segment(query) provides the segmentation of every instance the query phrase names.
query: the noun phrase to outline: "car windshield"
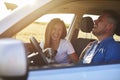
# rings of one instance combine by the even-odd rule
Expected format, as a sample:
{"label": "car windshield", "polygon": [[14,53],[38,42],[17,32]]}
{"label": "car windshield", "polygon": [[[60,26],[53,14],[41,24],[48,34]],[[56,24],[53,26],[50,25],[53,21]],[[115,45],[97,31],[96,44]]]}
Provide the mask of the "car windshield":
{"label": "car windshield", "polygon": [[31,5],[31,6],[35,4],[36,0],[28,0],[30,1],[24,0],[0,0],[0,13],[1,11],[0,16],[0,20],[4,19],[5,17],[9,15],[18,8],[20,8],[27,5]]}

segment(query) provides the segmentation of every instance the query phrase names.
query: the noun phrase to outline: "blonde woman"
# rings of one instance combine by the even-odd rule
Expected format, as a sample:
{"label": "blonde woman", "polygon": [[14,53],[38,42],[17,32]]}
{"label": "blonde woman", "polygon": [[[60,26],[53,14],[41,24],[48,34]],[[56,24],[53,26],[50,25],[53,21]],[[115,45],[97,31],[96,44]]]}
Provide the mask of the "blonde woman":
{"label": "blonde woman", "polygon": [[63,21],[58,18],[55,18],[53,19],[48,23],[45,34],[45,41],[43,49],[44,47],[44,49],[49,48],[51,48],[57,51],[57,53],[55,57],[55,62],[58,63],[77,63],[78,61],[78,56],[76,54],[74,49],[72,45],[69,41],[65,39],[67,33],[65,25]]}

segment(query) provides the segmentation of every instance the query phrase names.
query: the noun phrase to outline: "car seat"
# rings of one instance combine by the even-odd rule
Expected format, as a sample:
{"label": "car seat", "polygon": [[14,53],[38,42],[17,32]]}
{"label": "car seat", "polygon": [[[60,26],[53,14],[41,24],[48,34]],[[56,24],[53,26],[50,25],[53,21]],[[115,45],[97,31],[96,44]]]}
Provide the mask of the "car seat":
{"label": "car seat", "polygon": [[[73,40],[72,43],[75,50],[78,56],[78,58],[85,47],[86,47],[88,43],[95,40],[95,39],[81,38],[77,38]],[[78,33],[81,29],[82,32],[89,33],[91,32],[94,25],[93,21],[91,17],[83,17],[80,22],[79,26],[79,30],[77,29],[76,28],[75,33],[77,33],[78,36]]]}

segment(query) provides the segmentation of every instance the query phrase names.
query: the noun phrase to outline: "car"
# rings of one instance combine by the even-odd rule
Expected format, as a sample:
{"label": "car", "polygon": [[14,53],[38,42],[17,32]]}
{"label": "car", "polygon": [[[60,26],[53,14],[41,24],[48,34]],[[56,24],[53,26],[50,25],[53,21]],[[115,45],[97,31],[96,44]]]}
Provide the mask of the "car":
{"label": "car", "polygon": [[[34,0],[36,1],[31,4],[24,5],[21,7],[17,7],[8,15],[2,19],[0,21],[0,40],[1,38],[0,44],[5,45],[5,47],[1,46],[0,55],[5,55],[1,53],[6,53],[7,50],[11,51],[7,53],[11,60],[11,56],[12,57],[17,60],[19,61],[15,63],[14,64],[14,60],[12,63],[7,63],[3,65],[3,62],[5,62],[7,58],[2,58],[0,63],[6,68],[0,69],[0,75],[1,79],[16,80],[22,79],[29,80],[67,80],[65,79],[74,80],[92,80],[90,79],[97,80],[101,79],[108,80],[119,80],[120,78],[119,73],[120,75],[120,63],[102,64],[83,64],[85,65],[77,64],[48,64],[43,54],[41,54],[42,52],[41,48],[39,47],[39,43],[44,40],[44,33],[45,27],[47,23],[53,18],[58,17],[56,18],[60,18],[66,23],[67,29],[67,34],[66,39],[68,39],[73,45],[78,56],[80,56],[81,51],[82,51],[89,42],[94,40],[97,38],[90,32],[83,31],[80,29],[82,18],[86,17],[90,17],[94,20],[99,17],[99,16],[105,8],[106,9],[112,9],[120,13],[119,1],[112,1],[104,0],[106,1],[101,1],[91,0],[93,1],[87,0],[54,0]],[[118,35],[114,35],[116,41],[120,42],[120,36]],[[41,23],[41,18],[47,18],[44,16],[48,16],[47,17],[48,22],[42,22]],[[19,50],[17,47],[13,47],[13,50],[11,50],[11,46],[15,46],[13,45],[17,45],[21,47]],[[24,66],[20,68],[18,63],[22,62]],[[16,54],[21,51],[22,52],[15,56],[11,53],[16,53]],[[90,23],[86,23],[88,24],[83,24],[88,26],[92,24]],[[18,58],[16,57],[21,56],[22,61]],[[11,42],[12,45],[9,45],[8,42]],[[14,73],[18,73],[21,72],[21,74],[16,74]],[[17,67],[16,70],[13,66]],[[24,33],[24,32],[28,32],[29,33]],[[4,69],[8,69],[7,71]],[[9,70],[13,70],[13,72],[11,71]],[[88,20],[87,18],[85,21]],[[66,21],[69,20],[68,22]],[[39,26],[41,25],[42,27]],[[5,40],[4,44],[3,43]],[[52,18],[51,17],[52,14]]]}

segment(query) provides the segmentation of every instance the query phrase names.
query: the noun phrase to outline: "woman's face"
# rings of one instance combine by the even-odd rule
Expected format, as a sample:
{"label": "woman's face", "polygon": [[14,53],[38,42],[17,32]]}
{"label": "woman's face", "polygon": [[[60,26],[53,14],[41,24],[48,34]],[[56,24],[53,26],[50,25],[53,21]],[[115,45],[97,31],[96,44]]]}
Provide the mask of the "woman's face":
{"label": "woman's face", "polygon": [[60,24],[55,24],[53,27],[52,31],[51,32],[51,39],[55,41],[60,40],[63,30],[63,25],[59,23]]}

